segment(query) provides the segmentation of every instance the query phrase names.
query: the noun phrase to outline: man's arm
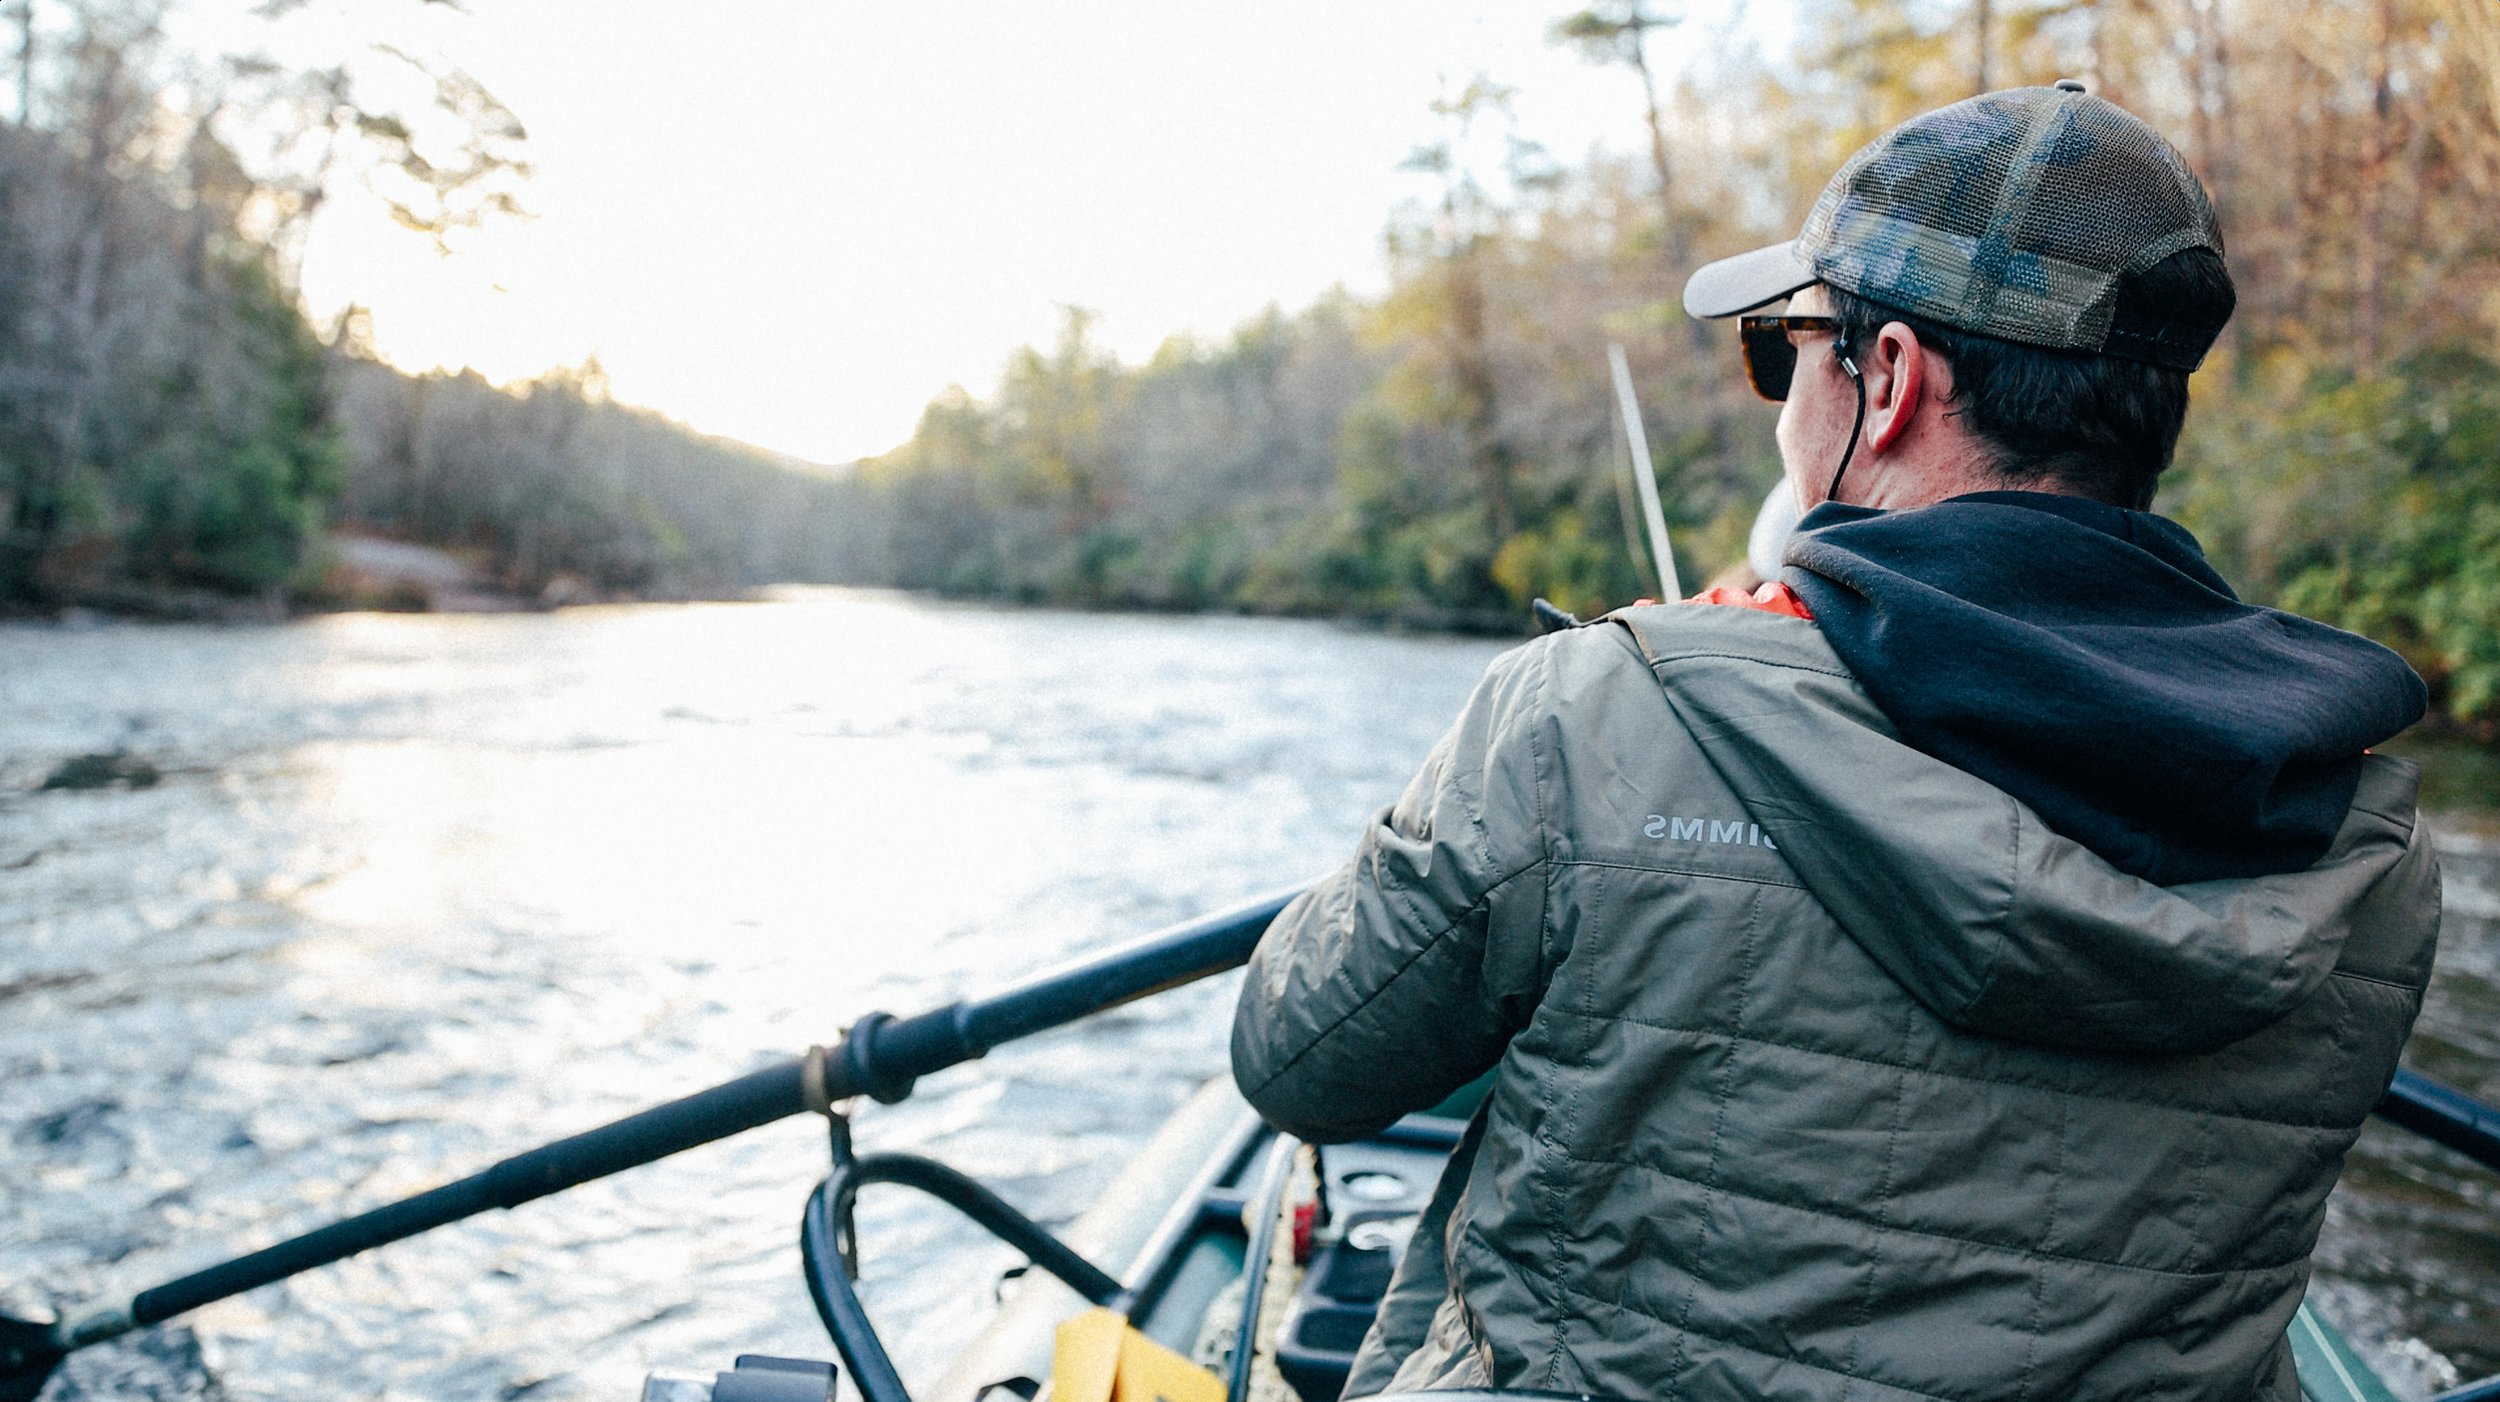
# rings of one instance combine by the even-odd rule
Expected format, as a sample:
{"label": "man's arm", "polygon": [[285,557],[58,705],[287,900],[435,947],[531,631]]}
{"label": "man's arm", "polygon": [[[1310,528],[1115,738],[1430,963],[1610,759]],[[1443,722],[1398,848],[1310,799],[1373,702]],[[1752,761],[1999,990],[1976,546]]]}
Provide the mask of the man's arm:
{"label": "man's arm", "polygon": [[1493,1065],[1536,1007],[1550,972],[1543,917],[1546,870],[1539,764],[1552,639],[1515,649],[1497,660],[1401,798],[1371,822],[1352,861],[1289,906],[1262,939],[1250,963],[1233,1027],[1232,1058],[1236,1080],[1252,1105],[1282,1129],[1321,1142],[1356,1138],[1437,1101]]}

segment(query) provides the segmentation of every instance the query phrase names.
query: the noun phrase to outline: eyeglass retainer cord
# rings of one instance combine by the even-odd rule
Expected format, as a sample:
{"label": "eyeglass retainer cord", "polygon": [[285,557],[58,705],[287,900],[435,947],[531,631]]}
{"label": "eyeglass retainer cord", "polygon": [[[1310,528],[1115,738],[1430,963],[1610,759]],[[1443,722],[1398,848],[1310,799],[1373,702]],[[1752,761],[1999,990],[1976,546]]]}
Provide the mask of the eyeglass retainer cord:
{"label": "eyeglass retainer cord", "polygon": [[1866,389],[1862,374],[1854,359],[1853,346],[1845,333],[1834,341],[1834,354],[1838,364],[1851,381],[1856,392],[1856,411],[1847,445],[1827,489],[1826,500],[1837,502],[1839,486],[1859,442],[1866,410]]}

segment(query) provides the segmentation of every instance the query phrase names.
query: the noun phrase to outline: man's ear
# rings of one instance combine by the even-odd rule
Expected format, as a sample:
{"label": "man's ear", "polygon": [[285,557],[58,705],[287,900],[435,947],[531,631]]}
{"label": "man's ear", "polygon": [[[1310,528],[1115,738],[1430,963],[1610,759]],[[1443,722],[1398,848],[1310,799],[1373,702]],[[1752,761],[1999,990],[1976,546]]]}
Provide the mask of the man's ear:
{"label": "man's ear", "polygon": [[1898,321],[1885,324],[1860,360],[1867,394],[1867,416],[1864,431],[1865,443],[1870,454],[1879,454],[1893,447],[1911,430],[1927,387],[1926,354],[1914,331]]}

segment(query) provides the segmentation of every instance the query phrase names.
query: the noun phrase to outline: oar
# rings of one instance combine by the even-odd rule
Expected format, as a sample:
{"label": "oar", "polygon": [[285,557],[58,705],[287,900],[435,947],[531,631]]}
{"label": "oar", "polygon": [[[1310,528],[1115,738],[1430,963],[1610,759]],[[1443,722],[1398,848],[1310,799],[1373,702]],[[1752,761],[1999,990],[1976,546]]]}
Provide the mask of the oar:
{"label": "oar", "polygon": [[66,1314],[52,1325],[0,1316],[0,1402],[30,1402],[67,1353],[299,1273],[498,1208],[510,1208],[772,1122],[865,1094],[890,1104],[907,1096],[917,1078],[979,1057],[998,1046],[1243,964],[1261,933],[1296,892],[1284,892],[1159,932],[985,997],[957,1002],[902,1019],[875,1012],[861,1019],[834,1045],[505,1160],[479,1173],[117,1300]]}
{"label": "oar", "polygon": [[2410,1069],[2400,1068],[2375,1112],[2383,1118],[2463,1154],[2487,1168],[2500,1173],[2500,1110]]}

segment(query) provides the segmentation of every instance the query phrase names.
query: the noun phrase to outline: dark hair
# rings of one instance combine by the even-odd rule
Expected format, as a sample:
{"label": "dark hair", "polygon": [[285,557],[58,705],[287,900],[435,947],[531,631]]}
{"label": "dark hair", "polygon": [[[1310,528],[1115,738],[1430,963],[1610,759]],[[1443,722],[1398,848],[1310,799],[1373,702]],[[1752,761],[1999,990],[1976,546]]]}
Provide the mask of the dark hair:
{"label": "dark hair", "polygon": [[[2171,462],[2188,404],[2187,372],[2123,357],[2032,346],[1966,332],[1830,287],[1835,317],[1862,357],[1887,322],[1902,322],[1952,367],[1954,387],[1949,403],[1994,454],[1994,470],[2007,487],[2056,490],[2134,509],[2149,508],[2159,476]],[[2236,297],[2221,256],[2195,247],[2120,282],[2115,318],[2130,324],[2169,317],[2216,327],[2226,321]]]}

